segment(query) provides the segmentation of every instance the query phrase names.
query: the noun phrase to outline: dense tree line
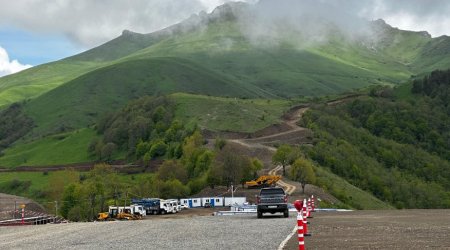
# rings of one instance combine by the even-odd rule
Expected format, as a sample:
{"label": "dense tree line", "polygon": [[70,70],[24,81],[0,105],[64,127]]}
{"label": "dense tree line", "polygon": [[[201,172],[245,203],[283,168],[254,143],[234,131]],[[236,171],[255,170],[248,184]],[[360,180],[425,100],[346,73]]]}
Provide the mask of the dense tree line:
{"label": "dense tree line", "polygon": [[449,118],[445,104],[440,100],[427,96],[408,102],[383,98],[360,98],[349,103],[333,106],[324,105],[313,109],[304,116],[304,125],[314,130],[314,147],[305,147],[308,156],[322,166],[326,167],[336,174],[346,179],[354,185],[372,193],[377,197],[394,205],[399,208],[450,208],[450,168],[449,157],[450,139]]}
{"label": "dense tree line", "polygon": [[[439,103],[448,108],[450,105],[450,69],[446,70],[447,71],[437,70],[432,72],[428,75],[421,79],[417,79],[413,81],[412,92],[416,94],[420,94],[436,99]],[[447,109],[448,112],[450,109]]]}
{"label": "dense tree line", "polygon": [[22,137],[26,134],[33,128],[34,124],[33,120],[24,113],[23,108],[23,104],[16,103],[11,105],[7,108],[1,111],[0,112],[0,152],[17,140]]}
{"label": "dense tree line", "polygon": [[382,98],[373,98],[375,99],[356,100],[342,107],[338,111],[352,123],[355,127],[362,127],[370,131],[373,135],[396,141],[403,144],[409,144],[417,146],[431,153],[436,154],[445,159],[450,160],[450,117],[445,111],[444,106],[435,105],[432,100],[418,99],[413,102],[389,101]]}
{"label": "dense tree line", "polygon": [[173,159],[181,158],[182,153],[181,148],[184,139],[195,131],[195,128],[187,129],[184,124],[174,118],[175,114],[175,105],[168,97],[153,97],[147,96],[131,102],[124,108],[115,113],[110,114],[101,119],[97,124],[97,132],[102,135],[101,139],[92,141],[88,150],[91,154],[96,156],[99,160],[106,161],[112,160],[117,152],[126,152],[127,159],[132,160],[142,160],[147,163],[152,159],[162,157]]}

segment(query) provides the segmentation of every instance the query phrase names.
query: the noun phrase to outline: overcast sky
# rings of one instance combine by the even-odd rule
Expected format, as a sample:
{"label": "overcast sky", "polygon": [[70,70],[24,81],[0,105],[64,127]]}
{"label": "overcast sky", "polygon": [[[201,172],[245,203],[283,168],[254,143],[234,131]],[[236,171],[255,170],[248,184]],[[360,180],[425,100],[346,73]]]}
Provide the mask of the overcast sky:
{"label": "overcast sky", "polygon": [[[27,67],[63,58],[97,46],[120,35],[123,29],[127,29],[142,33],[148,33],[169,26],[203,10],[209,12],[228,0],[51,0],[0,0],[0,76],[12,73]],[[290,9],[295,12],[297,7],[307,9],[309,13],[326,13],[340,18],[350,14],[370,20],[382,18],[391,25],[403,29],[420,31],[425,30],[434,36],[450,35],[450,1],[446,0],[294,0],[301,3]],[[288,2],[293,0],[271,0],[278,3],[284,1]],[[258,0],[243,0],[254,4]],[[272,11],[282,11],[281,8]]]}

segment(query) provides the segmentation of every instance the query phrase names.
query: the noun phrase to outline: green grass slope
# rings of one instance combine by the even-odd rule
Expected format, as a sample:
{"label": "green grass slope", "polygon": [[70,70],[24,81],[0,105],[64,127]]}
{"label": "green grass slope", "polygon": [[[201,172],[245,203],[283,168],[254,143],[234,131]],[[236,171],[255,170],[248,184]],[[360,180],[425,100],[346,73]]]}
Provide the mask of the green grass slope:
{"label": "green grass slope", "polygon": [[225,98],[179,93],[171,95],[177,104],[176,117],[187,123],[193,122],[197,123],[200,127],[215,131],[254,132],[274,124],[279,123],[284,112],[287,111],[291,103],[287,101],[281,100],[245,99]]}
{"label": "green grass slope", "polygon": [[[203,128],[213,131],[254,132],[271,125],[279,123],[282,115],[293,104],[289,101],[281,100],[225,98],[181,93],[176,93],[169,96],[176,102],[176,118],[188,123],[194,122]],[[4,155],[0,157],[0,166],[7,167],[53,165],[69,163],[88,162],[92,160],[87,153],[88,144],[98,135],[91,129],[81,129],[74,132],[66,132],[44,137],[37,137],[32,140],[24,140],[16,142],[15,145],[4,151]],[[123,155],[117,155],[119,159]]]}
{"label": "green grass slope", "polygon": [[43,138],[30,142],[24,142],[18,143],[12,147],[4,151],[4,155],[0,157],[0,166],[4,167],[31,166],[42,166],[64,164],[88,162],[91,161],[87,152],[88,145],[97,134],[91,129],[82,129],[71,132],[60,134]]}
{"label": "green grass slope", "polygon": [[58,61],[56,62],[37,66],[15,74],[6,76],[0,78],[0,107],[16,102],[36,97],[67,82],[100,66],[99,64],[91,62],[76,62]]}
{"label": "green grass slope", "polygon": [[153,58],[144,60],[129,61],[107,67],[91,72],[45,94],[27,103],[25,109],[28,115],[32,116],[38,127],[34,130],[41,134],[60,132],[67,130],[84,127],[93,123],[106,112],[113,111],[123,106],[130,100],[146,95],[168,94],[177,92],[198,93],[206,95],[242,97],[267,97],[265,93],[256,87],[237,82],[218,72],[213,71],[186,59],[172,58]]}

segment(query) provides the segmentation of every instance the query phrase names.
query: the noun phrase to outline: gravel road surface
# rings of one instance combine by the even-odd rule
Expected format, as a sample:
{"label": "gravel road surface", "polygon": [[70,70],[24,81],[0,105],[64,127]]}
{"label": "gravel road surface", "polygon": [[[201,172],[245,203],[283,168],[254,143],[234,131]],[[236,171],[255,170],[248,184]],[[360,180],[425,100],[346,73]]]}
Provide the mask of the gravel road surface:
{"label": "gravel road surface", "polygon": [[137,221],[128,221],[80,223],[53,225],[15,227],[0,227],[0,249],[120,249],[248,249],[277,249],[280,244],[293,229],[296,223],[294,215],[289,218],[275,217],[268,217],[261,219],[256,219],[256,215],[241,215],[237,216],[202,216],[178,218],[152,219]]}
{"label": "gravel road surface", "polygon": [[[450,249],[450,210],[390,210],[388,211],[365,211],[343,212],[318,212],[314,213],[314,218],[310,219],[309,231],[314,235],[305,238],[305,243],[306,249],[420,249]],[[298,239],[294,235],[284,249],[298,249]]]}

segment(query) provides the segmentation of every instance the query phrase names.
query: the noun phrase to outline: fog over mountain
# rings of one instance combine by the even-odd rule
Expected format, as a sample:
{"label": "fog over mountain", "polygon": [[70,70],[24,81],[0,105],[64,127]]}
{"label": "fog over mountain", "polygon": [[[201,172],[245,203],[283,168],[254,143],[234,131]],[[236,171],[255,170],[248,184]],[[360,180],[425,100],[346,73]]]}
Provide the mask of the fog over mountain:
{"label": "fog over mountain", "polygon": [[[125,2],[120,0],[98,1],[80,0],[76,1],[68,0],[52,1],[38,0],[28,1],[1,1],[0,6],[0,25],[7,26],[12,26],[38,33],[65,34],[81,47],[88,48],[101,44],[119,35],[122,30],[126,29],[141,33],[149,33],[179,22],[200,11],[209,11],[230,0],[133,0]],[[392,25],[403,29],[418,30],[427,30],[434,36],[445,34],[450,34],[450,18],[447,14],[450,10],[450,2],[443,0],[431,0],[427,1],[417,0],[398,0],[394,1],[384,0],[261,0],[257,7],[258,13],[252,17],[250,25],[242,27],[251,37],[257,40],[263,35],[267,37],[274,36],[276,32],[283,32],[282,29],[273,31],[286,24],[302,31],[303,35],[314,37],[314,41],[320,41],[324,32],[328,30],[328,25],[320,26],[314,24],[332,21],[339,28],[355,34],[355,31],[364,31],[364,26],[360,20],[370,20],[382,18]],[[245,0],[244,2],[255,4],[258,0]]]}

